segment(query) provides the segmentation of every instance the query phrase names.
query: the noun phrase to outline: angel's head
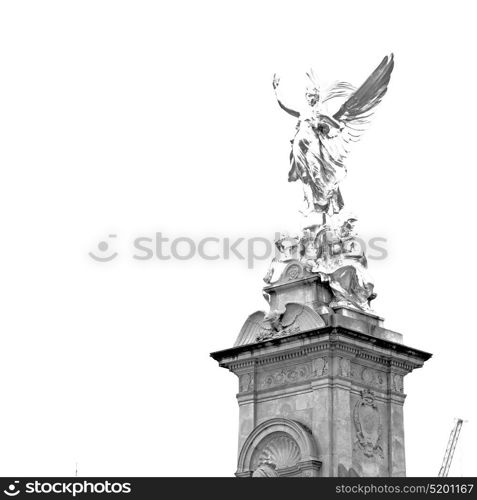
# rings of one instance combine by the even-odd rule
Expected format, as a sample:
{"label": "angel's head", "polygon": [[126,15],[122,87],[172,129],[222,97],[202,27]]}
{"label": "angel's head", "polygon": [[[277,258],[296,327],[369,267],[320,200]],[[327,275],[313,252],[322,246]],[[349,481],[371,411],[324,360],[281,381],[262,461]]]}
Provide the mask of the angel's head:
{"label": "angel's head", "polygon": [[314,107],[319,101],[320,97],[319,90],[315,87],[307,87],[305,94],[305,97],[309,106]]}
{"label": "angel's head", "polygon": [[305,96],[308,104],[313,107],[318,103],[320,99],[319,88],[319,84],[318,79],[313,70],[314,69],[310,69],[306,74],[308,79],[308,86],[306,87]]}

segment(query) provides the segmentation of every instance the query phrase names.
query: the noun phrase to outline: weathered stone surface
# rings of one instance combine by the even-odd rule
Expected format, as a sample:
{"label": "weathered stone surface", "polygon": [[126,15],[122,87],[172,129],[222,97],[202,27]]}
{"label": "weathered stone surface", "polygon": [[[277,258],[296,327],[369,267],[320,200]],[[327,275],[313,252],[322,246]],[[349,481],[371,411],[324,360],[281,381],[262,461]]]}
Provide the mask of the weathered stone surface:
{"label": "weathered stone surface", "polygon": [[[266,341],[242,345],[210,355],[221,365],[239,376],[239,457],[238,476],[249,476],[260,467],[257,475],[270,474],[285,475],[334,476],[346,474],[365,476],[405,476],[404,428],[403,423],[403,377],[422,364],[432,355],[403,345],[401,335],[385,329],[372,321],[367,323],[365,317],[354,317],[341,314],[334,314],[324,318],[327,326]],[[292,435],[286,425],[272,438],[270,433],[261,434],[259,429],[270,429],[275,420],[299,425],[314,451],[306,458],[297,459],[295,443],[300,448],[296,435]],[[272,450],[276,456],[269,458],[266,450]],[[249,456],[246,466],[240,457]],[[264,439],[274,440],[272,446]]]}
{"label": "weathered stone surface", "polygon": [[[319,313],[323,312],[320,307],[329,305],[333,298],[333,294],[328,284],[322,282],[319,276],[308,271],[297,261],[292,261],[285,270],[280,280],[272,284],[265,286],[263,290],[268,297],[271,309],[278,309],[290,302],[295,302],[304,304],[313,308]],[[299,270],[297,273],[291,273],[287,271]]]}

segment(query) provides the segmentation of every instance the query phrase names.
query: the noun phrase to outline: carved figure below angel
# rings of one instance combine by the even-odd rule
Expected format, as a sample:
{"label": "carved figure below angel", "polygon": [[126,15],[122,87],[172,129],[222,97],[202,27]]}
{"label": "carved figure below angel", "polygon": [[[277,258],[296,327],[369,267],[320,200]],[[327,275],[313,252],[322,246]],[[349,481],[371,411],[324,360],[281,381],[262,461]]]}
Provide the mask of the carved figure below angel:
{"label": "carved figure below angel", "polygon": [[273,259],[268,272],[264,279],[267,284],[282,283],[292,280],[318,274],[322,282],[328,283],[333,293],[333,300],[328,304],[331,308],[344,306],[372,313],[370,303],[376,296],[372,279],[367,270],[368,265],[363,246],[358,237],[355,230],[355,224],[357,220],[354,216],[334,216],[329,218],[328,223],[310,226],[304,229],[301,237],[285,235],[281,235],[276,244],[278,251],[278,256]]}
{"label": "carved figure below angel", "polygon": [[[351,217],[346,219],[338,229],[334,231],[328,226],[322,227],[317,234],[317,244],[319,249],[319,256],[310,270],[319,274],[322,280],[329,283],[334,295],[334,300],[330,303],[330,307],[344,306],[354,308],[368,312],[372,312],[370,303],[376,296],[373,283],[367,269],[367,261],[364,250],[354,230],[356,218]],[[305,261],[310,265],[305,253]]]}
{"label": "carved figure below angel", "polygon": [[289,262],[297,258],[299,255],[300,238],[295,235],[290,235],[287,233],[281,233],[279,238],[275,242],[275,246],[278,254],[273,258],[268,271],[263,280],[268,284],[279,279],[284,270],[287,268]]}

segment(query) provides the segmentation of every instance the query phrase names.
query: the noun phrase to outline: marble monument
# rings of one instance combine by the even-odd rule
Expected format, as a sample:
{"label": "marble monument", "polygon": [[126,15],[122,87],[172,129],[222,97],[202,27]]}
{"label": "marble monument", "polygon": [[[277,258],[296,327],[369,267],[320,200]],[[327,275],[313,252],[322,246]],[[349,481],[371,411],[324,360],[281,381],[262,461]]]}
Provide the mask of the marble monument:
{"label": "marble monument", "polygon": [[263,293],[268,303],[268,311],[256,311],[248,317],[239,333],[234,346],[210,355],[222,366],[238,376],[239,432],[236,477],[346,477],[353,476],[381,477],[406,476],[403,411],[405,376],[422,365],[432,355],[404,344],[402,335],[385,327],[382,319],[371,307],[376,294],[368,269],[366,256],[356,232],[356,217],[345,212],[339,185],[346,173],[345,161],[350,145],[358,140],[387,90],[394,64],[393,55],[386,57],[358,89],[345,82],[337,82],[321,92],[314,71],[308,72],[309,85],[306,91],[307,109],[299,112],[287,107],[278,96],[279,78],[275,75],[273,84],[280,107],[298,120],[291,148],[289,182],[301,181],[304,189],[303,226],[295,235],[283,234],[275,241],[277,252],[264,279]]}

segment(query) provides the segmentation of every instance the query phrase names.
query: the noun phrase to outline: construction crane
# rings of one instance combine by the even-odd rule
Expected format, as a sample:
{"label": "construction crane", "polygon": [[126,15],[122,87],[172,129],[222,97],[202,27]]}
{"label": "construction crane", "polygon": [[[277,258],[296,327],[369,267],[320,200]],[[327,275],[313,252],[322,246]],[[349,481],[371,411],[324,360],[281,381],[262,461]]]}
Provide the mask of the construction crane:
{"label": "construction crane", "polygon": [[463,421],[462,419],[458,419],[451,431],[446,449],[441,467],[439,471],[438,477],[447,477],[453,458],[458,439],[460,434]]}

